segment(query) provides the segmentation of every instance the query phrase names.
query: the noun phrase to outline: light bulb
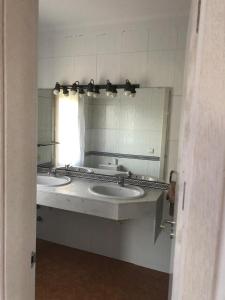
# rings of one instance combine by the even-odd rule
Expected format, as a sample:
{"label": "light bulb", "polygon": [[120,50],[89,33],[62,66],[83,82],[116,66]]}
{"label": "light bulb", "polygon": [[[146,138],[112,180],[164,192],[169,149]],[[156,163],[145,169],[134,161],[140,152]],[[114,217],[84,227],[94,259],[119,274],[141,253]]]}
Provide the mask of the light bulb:
{"label": "light bulb", "polygon": [[116,98],[117,97],[117,93],[112,93],[111,96],[112,98]]}
{"label": "light bulb", "polygon": [[55,89],[54,88],[53,93],[54,95],[58,96],[60,92],[59,90]]}
{"label": "light bulb", "polygon": [[111,91],[107,91],[106,93],[106,97],[107,95],[108,97],[112,95],[112,92]]}
{"label": "light bulb", "polygon": [[130,96],[131,94],[131,92],[129,91],[125,91],[124,94],[126,96]]}
{"label": "light bulb", "polygon": [[93,96],[93,92],[89,91],[87,93],[88,98],[89,97]]}
{"label": "light bulb", "polygon": [[77,93],[77,91],[73,90],[70,91],[71,95],[76,95]]}

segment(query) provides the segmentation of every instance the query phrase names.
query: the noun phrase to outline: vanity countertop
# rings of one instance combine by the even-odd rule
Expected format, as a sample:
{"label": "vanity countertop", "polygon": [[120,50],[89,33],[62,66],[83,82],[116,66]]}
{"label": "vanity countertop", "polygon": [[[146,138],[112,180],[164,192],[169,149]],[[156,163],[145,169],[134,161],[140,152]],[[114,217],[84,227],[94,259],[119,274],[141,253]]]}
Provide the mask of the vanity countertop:
{"label": "vanity countertop", "polygon": [[[117,199],[105,198],[93,194],[89,191],[89,187],[94,184],[99,184],[99,182],[88,180],[86,179],[72,178],[71,184],[55,187],[50,187],[38,186],[37,191],[37,204],[75,212],[88,214],[115,220],[122,220],[136,218],[146,213],[155,215],[158,206],[162,204],[163,193],[161,190],[154,189],[146,190],[144,195],[140,198],[127,200],[123,199]],[[109,184],[101,181],[100,185]]]}

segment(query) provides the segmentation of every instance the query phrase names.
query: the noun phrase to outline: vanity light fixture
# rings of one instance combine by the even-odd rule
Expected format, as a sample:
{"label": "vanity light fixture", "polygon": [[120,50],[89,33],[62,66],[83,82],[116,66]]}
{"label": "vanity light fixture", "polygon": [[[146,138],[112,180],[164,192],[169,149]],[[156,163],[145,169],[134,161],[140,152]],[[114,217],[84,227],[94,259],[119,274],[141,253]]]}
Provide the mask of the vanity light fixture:
{"label": "vanity light fixture", "polygon": [[53,92],[53,94],[57,96],[58,94],[59,96],[60,90],[60,85],[57,81],[54,89]]}
{"label": "vanity light fixture", "polygon": [[99,84],[95,85],[94,81],[92,78],[89,83],[89,84],[85,85],[85,84],[80,85],[79,81],[77,81],[71,85],[60,85],[59,81],[58,83],[57,81],[55,87],[53,90],[53,94],[57,96],[58,95],[59,95],[61,89],[62,89],[65,96],[69,96],[69,89],[71,95],[79,95],[79,97],[83,96],[85,93],[85,89],[87,92],[87,96],[97,98],[97,97],[102,89],[106,90],[106,95],[111,97],[114,98],[117,96],[117,90],[119,89],[123,89],[124,91],[124,95],[126,96],[135,97],[137,88],[141,88],[139,84],[131,84],[131,82],[127,79],[125,83],[126,84],[115,84],[117,85],[112,84],[108,79],[106,83],[107,84]]}
{"label": "vanity light fixture", "polygon": [[132,98],[136,96],[136,90],[134,85],[132,85],[131,88],[130,92],[131,92],[129,96],[129,97],[133,97]]}
{"label": "vanity light fixture", "polygon": [[106,88],[106,96],[112,96],[113,92],[113,87],[110,81],[108,80],[107,79]]}
{"label": "vanity light fixture", "polygon": [[115,85],[113,85],[112,88],[112,92],[111,97],[113,98],[117,97],[117,89]]}
{"label": "vanity light fixture", "polygon": [[69,91],[67,87],[65,86],[63,86],[63,95],[65,96],[69,96]]}
{"label": "vanity light fixture", "polygon": [[98,98],[96,97],[100,95],[100,93],[99,86],[96,86],[95,84],[93,91],[93,97],[96,98]]}
{"label": "vanity light fixture", "polygon": [[130,96],[131,94],[132,86],[129,80],[127,79],[125,84],[124,93],[125,96]]}
{"label": "vanity light fixture", "polygon": [[78,90],[78,86],[76,81],[72,86],[71,89],[71,95],[76,95],[78,91],[77,88]]}
{"label": "vanity light fixture", "polygon": [[94,81],[95,80],[91,79],[87,87],[87,96],[89,97],[93,96],[94,90]]}
{"label": "vanity light fixture", "polygon": [[83,87],[81,86],[79,86],[78,90],[79,98],[82,98],[85,93]]}

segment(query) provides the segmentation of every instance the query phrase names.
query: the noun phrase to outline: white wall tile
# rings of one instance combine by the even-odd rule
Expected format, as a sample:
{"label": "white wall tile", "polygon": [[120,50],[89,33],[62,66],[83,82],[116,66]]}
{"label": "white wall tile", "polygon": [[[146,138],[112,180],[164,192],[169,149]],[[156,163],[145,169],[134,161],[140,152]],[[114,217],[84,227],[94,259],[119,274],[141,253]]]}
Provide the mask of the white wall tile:
{"label": "white wall tile", "polygon": [[74,50],[76,55],[92,55],[96,54],[96,35],[92,33],[88,34],[81,34],[83,33],[75,35],[74,40]]}
{"label": "white wall tile", "polygon": [[183,50],[177,50],[175,53],[175,65],[174,82],[174,87],[173,94],[178,95],[182,95],[183,91],[184,72],[185,60],[185,51]]}
{"label": "white wall tile", "polygon": [[97,56],[97,82],[105,84],[106,80],[108,79],[113,83],[120,83],[120,55],[118,54],[103,54]]}
{"label": "white wall tile", "polygon": [[38,57],[41,58],[51,58],[53,55],[53,41],[51,33],[47,32],[40,32],[38,36]]}
{"label": "white wall tile", "polygon": [[179,136],[179,131],[180,127],[179,125],[180,123],[181,113],[182,97],[180,96],[173,96],[171,100],[170,116],[169,119],[170,120],[169,125],[169,140],[178,140]]}
{"label": "white wall tile", "polygon": [[114,32],[106,32],[98,34],[97,34],[96,38],[97,48],[97,53],[100,54],[106,54],[119,53],[120,49],[120,45],[121,41],[120,32],[116,31]]}
{"label": "white wall tile", "polygon": [[178,33],[178,36],[177,49],[181,49],[185,50],[186,49],[187,41],[188,21],[189,23],[188,17],[186,18],[178,19],[176,23],[176,29]]}
{"label": "white wall tile", "polygon": [[149,54],[148,76],[148,80],[149,86],[168,87],[173,87],[174,82],[175,62],[175,52],[173,51],[150,51]]}
{"label": "white wall tile", "polygon": [[77,56],[75,57],[74,68],[74,81],[77,80],[81,82],[79,83],[85,83],[85,84],[89,83],[90,80],[93,79],[96,81],[96,56],[94,55],[89,55],[85,56]]}
{"label": "white wall tile", "polygon": [[53,88],[55,83],[54,82],[54,59],[50,58],[40,58],[38,62],[38,87],[41,88]]}
{"label": "white wall tile", "polygon": [[62,84],[70,84],[74,82],[74,59],[71,57],[60,57],[54,59],[54,66],[53,81],[55,85],[55,82],[59,82]]}
{"label": "white wall tile", "polygon": [[75,54],[74,44],[75,42],[74,35],[69,33],[58,33],[53,35],[53,56],[56,57],[73,57]]}
{"label": "white wall tile", "polygon": [[124,81],[127,79],[134,83],[139,83],[143,86],[146,86],[147,80],[147,73],[148,59],[147,52],[138,52],[134,53],[124,53],[120,55],[121,67],[120,65],[121,80]]}
{"label": "white wall tile", "polygon": [[121,35],[121,52],[131,52],[144,51],[146,52],[148,48],[148,33],[147,29],[140,29],[138,30],[123,30],[122,34]]}
{"label": "white wall tile", "polygon": [[160,22],[154,22],[151,27],[150,25],[149,32],[149,46],[148,50],[150,51],[155,50],[165,50],[176,49],[177,45],[177,31],[174,22],[170,20],[167,20],[163,21],[163,20]]}

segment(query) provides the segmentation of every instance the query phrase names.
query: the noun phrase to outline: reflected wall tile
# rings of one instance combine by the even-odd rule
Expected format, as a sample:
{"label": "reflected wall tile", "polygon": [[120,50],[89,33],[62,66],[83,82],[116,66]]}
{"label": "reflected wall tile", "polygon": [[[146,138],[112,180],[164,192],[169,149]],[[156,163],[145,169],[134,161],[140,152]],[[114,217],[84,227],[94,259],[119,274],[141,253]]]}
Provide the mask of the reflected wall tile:
{"label": "reflected wall tile", "polygon": [[120,124],[119,116],[120,114],[120,105],[106,105],[106,115],[105,128],[114,129],[118,129]]}
{"label": "reflected wall tile", "polygon": [[92,128],[97,129],[102,129],[106,128],[106,106],[104,105],[92,105]]}
{"label": "reflected wall tile", "polygon": [[120,129],[134,129],[135,127],[135,105],[121,105],[120,108]]}
{"label": "reflected wall tile", "polygon": [[108,129],[109,130],[105,130],[105,151],[108,152],[117,153],[119,149],[118,144],[118,137],[119,133],[118,130]]}
{"label": "reflected wall tile", "polygon": [[105,130],[103,129],[92,129],[90,135],[91,133],[91,151],[105,151]]}

